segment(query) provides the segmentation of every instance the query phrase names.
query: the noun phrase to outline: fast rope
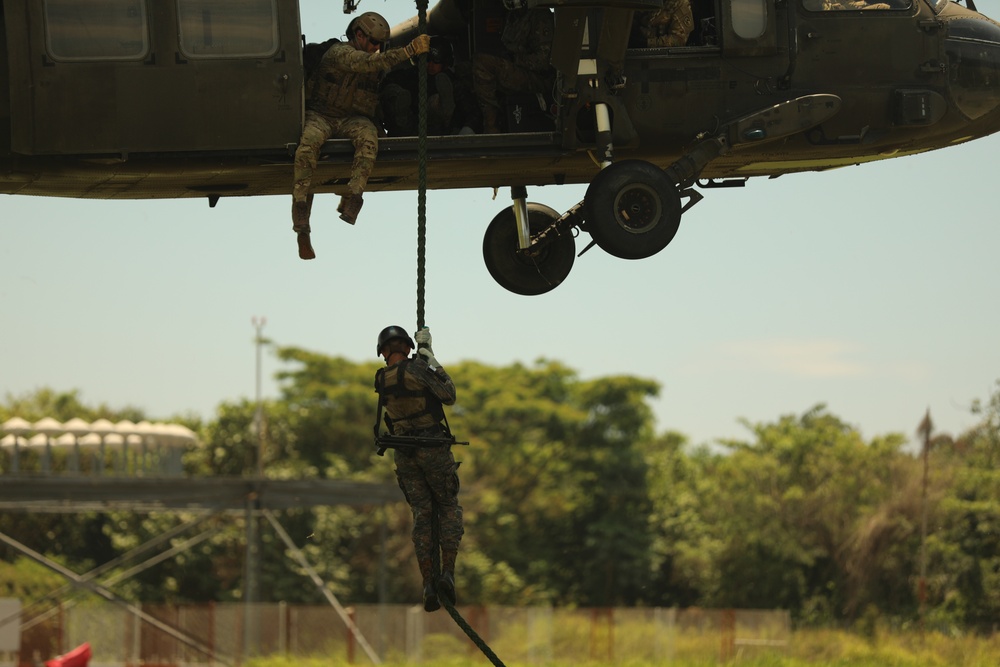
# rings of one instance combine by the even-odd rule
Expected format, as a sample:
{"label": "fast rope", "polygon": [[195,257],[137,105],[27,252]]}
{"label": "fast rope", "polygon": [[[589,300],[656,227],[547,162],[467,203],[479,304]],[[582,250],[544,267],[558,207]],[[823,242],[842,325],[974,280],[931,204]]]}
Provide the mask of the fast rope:
{"label": "fast rope", "polygon": [[[425,275],[426,253],[426,200],[427,178],[427,107],[428,87],[427,66],[428,54],[424,53],[418,57],[418,187],[417,214],[417,287],[416,301],[417,329],[423,328],[425,324]],[[456,623],[491,662],[496,667],[505,667],[497,656],[453,606],[442,601],[443,606]],[[416,0],[418,15],[418,34],[427,34],[427,0]],[[438,559],[434,558],[434,571],[439,569]],[[436,518],[432,523],[436,539]]]}
{"label": "fast rope", "polygon": [[[418,330],[425,326],[425,284],[426,240],[426,200],[427,178],[427,100],[428,86],[427,69],[428,53],[419,54],[417,65],[418,69],[418,174],[417,225],[417,264],[416,315]],[[416,0],[418,15],[418,34],[427,34],[427,15],[428,0]]]}
{"label": "fast rope", "polygon": [[465,620],[452,605],[448,604],[442,600],[442,605],[455,621],[456,623],[477,646],[495,667],[506,667],[491,649]]}
{"label": "fast rope", "polygon": [[[475,630],[460,614],[454,606],[442,597],[438,599],[441,605],[468,637],[490,661],[496,667],[505,667],[504,663],[498,657]],[[438,533],[437,510],[433,509],[431,521],[432,542],[438,545]],[[438,549],[434,549],[432,560],[434,573],[440,572]]]}

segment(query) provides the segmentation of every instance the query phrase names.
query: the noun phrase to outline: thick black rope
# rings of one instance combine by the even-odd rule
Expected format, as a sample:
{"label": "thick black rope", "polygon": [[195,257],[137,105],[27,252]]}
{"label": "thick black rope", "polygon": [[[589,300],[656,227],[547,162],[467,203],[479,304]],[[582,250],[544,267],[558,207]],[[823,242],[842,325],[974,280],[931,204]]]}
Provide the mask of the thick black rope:
{"label": "thick black rope", "polygon": [[[422,328],[425,324],[426,207],[427,171],[427,96],[428,90],[427,67],[427,53],[420,55],[417,63],[418,71],[418,192],[417,213],[418,217],[417,248],[417,328]],[[442,600],[442,604],[456,623],[496,667],[505,667],[497,656],[453,606]],[[428,4],[427,0],[416,0],[418,15],[418,34],[426,34],[427,30],[426,12]],[[436,545],[437,519],[434,515],[432,522]],[[439,570],[438,558],[434,557],[433,564],[435,575]]]}
{"label": "thick black rope", "polygon": [[[417,241],[417,275],[416,316],[418,330],[425,326],[425,271],[426,239],[426,200],[427,178],[427,95],[428,91],[427,66],[428,54],[419,55],[417,64],[418,70],[418,193],[417,212],[418,218]],[[416,0],[418,15],[418,34],[427,34],[427,14],[428,0]]]}
{"label": "thick black rope", "polygon": [[[490,661],[496,667],[506,667],[503,663],[474,629],[467,623],[454,606],[450,604],[443,596],[439,596],[439,602],[445,609],[456,623],[470,639]],[[439,529],[437,508],[432,508],[431,524],[432,542],[435,546],[432,553],[432,565],[433,575],[436,579],[440,571]]]}
{"label": "thick black rope", "polygon": [[441,603],[449,614],[454,619],[456,623],[477,646],[488,659],[497,667],[505,667],[498,657],[478,634],[465,620],[452,605],[448,604],[442,598]]}

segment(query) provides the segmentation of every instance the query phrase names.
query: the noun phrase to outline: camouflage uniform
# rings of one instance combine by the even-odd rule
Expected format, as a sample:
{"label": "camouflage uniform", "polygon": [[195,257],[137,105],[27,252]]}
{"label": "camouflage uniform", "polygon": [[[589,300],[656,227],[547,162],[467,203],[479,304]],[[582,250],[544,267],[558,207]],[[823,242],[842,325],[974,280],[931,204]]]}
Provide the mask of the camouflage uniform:
{"label": "camouflage uniform", "polygon": [[676,47],[685,45],[694,28],[694,20],[690,0],[666,0],[662,9],[655,11],[644,12],[638,16],[640,32],[645,39],[645,47]]}
{"label": "camouflage uniform", "polygon": [[501,39],[503,46],[510,53],[509,57],[502,57],[484,53],[476,53],[473,59],[473,87],[484,116],[484,131],[496,131],[496,117],[499,107],[498,92],[509,93],[549,93],[554,80],[554,71],[550,63],[550,59],[554,30],[554,22],[551,10],[544,8],[525,9],[508,12]]}
{"label": "camouflage uniform", "polygon": [[383,52],[369,53],[356,48],[349,42],[337,42],[326,51],[315,73],[310,77],[306,87],[306,111],[304,129],[295,155],[293,197],[294,202],[307,202],[311,192],[313,175],[323,143],[331,137],[347,138],[352,141],[355,151],[350,180],[348,187],[352,195],[360,195],[363,191],[374,165],[377,152],[377,131],[373,122],[378,102],[378,88],[381,75],[408,58],[402,47]]}
{"label": "camouflage uniform", "polygon": [[[414,520],[412,538],[418,562],[430,560],[439,547],[445,559],[450,552],[452,565],[464,532],[462,508],[458,503],[459,482],[456,463],[449,446],[428,448],[395,448],[396,477],[411,510]],[[432,369],[424,359],[416,356],[379,370],[375,378],[375,390],[379,393],[395,435],[435,437],[444,435],[442,405],[453,405],[456,399],[455,384],[443,368]],[[438,544],[433,543],[432,523],[436,514]]]}

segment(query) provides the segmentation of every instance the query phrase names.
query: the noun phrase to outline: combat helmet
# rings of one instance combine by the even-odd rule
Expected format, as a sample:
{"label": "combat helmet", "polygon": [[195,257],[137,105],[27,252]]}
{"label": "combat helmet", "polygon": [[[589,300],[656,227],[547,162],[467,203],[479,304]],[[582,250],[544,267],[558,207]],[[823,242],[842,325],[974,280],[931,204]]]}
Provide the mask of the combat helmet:
{"label": "combat helmet", "polygon": [[385,18],[375,12],[364,12],[352,20],[348,28],[348,37],[353,38],[355,29],[359,29],[367,36],[372,39],[381,43],[385,43],[390,38],[390,28]]}
{"label": "combat helmet", "polygon": [[380,357],[382,349],[387,342],[394,339],[404,339],[413,350],[416,347],[413,341],[403,327],[393,325],[387,327],[381,331],[378,337],[376,355]]}
{"label": "combat helmet", "polygon": [[431,62],[443,64],[444,66],[449,67],[453,64],[454,56],[454,50],[450,41],[446,38],[442,36],[431,36],[429,45],[428,60]]}

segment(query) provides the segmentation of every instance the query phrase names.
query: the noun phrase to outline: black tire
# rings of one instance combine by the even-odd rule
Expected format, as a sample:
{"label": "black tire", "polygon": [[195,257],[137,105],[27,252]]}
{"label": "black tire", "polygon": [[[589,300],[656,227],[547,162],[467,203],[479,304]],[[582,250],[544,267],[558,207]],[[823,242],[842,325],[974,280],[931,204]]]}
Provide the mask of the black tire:
{"label": "black tire", "polygon": [[610,254],[623,259],[643,259],[656,254],[668,245],[678,231],[681,217],[681,201],[677,189],[663,170],[648,162],[640,160],[625,160],[606,167],[594,178],[587,190],[584,205],[585,224],[597,245]]}
{"label": "black tire", "polygon": [[[574,237],[568,234],[564,234],[541,246],[526,252],[519,251],[517,229],[513,207],[507,207],[495,216],[489,225],[484,236],[483,251],[486,266],[494,280],[507,290],[517,294],[530,296],[546,293],[561,284],[572,268],[576,255]],[[561,216],[549,207],[535,203],[528,203],[529,228],[532,235],[539,233]]]}

